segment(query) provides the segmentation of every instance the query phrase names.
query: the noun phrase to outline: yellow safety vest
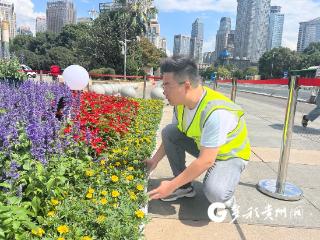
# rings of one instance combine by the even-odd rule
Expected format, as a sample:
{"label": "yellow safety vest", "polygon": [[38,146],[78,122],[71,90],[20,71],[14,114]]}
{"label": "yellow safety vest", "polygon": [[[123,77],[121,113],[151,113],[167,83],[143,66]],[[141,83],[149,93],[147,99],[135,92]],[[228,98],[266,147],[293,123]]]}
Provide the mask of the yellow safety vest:
{"label": "yellow safety vest", "polygon": [[250,142],[249,142],[246,124],[244,118],[243,119],[244,112],[241,107],[237,105],[224,95],[206,87],[203,88],[207,91],[199,104],[193,119],[188,128],[184,130],[184,105],[177,105],[174,110],[178,121],[177,125],[178,129],[189,137],[194,139],[194,140],[197,145],[198,149],[200,149],[200,142],[202,130],[208,118],[212,112],[219,109],[223,109],[227,110],[236,115],[238,119],[238,123],[235,129],[228,133],[226,143],[220,147],[216,160],[227,160],[233,158],[240,158],[244,160],[249,160],[250,156]]}

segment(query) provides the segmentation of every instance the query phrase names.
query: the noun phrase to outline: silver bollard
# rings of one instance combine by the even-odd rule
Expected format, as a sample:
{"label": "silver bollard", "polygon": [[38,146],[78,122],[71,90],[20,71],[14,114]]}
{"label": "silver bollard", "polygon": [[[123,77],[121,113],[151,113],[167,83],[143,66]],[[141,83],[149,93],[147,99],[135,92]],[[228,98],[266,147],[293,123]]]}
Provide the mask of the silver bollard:
{"label": "silver bollard", "polygon": [[235,102],[237,89],[237,80],[236,78],[232,78],[232,84],[231,95],[231,99],[234,103]]}
{"label": "silver bollard", "polygon": [[289,93],[287,106],[285,119],[283,132],[282,141],[278,171],[278,175],[277,180],[272,179],[268,179],[260,180],[257,186],[258,190],[267,195],[278,199],[292,201],[300,200],[303,195],[303,191],[298,187],[293,184],[286,181],[288,165],[292,136],[292,131],[294,124],[294,120],[296,109],[298,93],[299,88],[298,84],[298,80],[297,76],[291,76],[290,88]]}

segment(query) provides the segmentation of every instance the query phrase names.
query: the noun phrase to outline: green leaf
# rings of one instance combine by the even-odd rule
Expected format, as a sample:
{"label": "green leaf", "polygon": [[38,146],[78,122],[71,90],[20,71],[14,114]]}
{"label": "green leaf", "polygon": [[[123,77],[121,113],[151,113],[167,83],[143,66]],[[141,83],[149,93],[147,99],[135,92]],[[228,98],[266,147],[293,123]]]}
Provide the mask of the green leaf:
{"label": "green leaf", "polygon": [[34,197],[31,202],[31,206],[33,210],[35,213],[35,214],[39,214],[38,213],[40,209],[40,206],[41,202],[39,198],[38,197]]}

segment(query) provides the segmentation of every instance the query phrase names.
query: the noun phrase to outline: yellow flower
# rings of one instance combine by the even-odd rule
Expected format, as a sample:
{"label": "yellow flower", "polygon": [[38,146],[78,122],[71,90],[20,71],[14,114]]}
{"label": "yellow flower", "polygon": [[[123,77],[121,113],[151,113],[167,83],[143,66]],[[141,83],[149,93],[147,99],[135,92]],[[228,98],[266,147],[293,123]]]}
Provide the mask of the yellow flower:
{"label": "yellow flower", "polygon": [[83,236],[85,237],[81,237],[81,240],[92,240],[92,238],[88,236]]}
{"label": "yellow flower", "polygon": [[89,199],[91,199],[93,196],[93,194],[91,193],[87,193],[86,197]]}
{"label": "yellow flower", "polygon": [[116,190],[113,190],[112,193],[112,197],[116,198],[117,197],[121,194]]}
{"label": "yellow flower", "polygon": [[85,174],[87,174],[85,175],[90,177],[94,175],[94,170],[90,169],[87,169]]}
{"label": "yellow flower", "polygon": [[102,190],[104,191],[101,191],[101,195],[106,196],[108,192],[106,190]]}
{"label": "yellow flower", "polygon": [[57,231],[61,234],[68,233],[69,231],[69,229],[67,225],[59,225],[61,226],[57,227]]}
{"label": "yellow flower", "polygon": [[139,218],[143,218],[144,216],[144,212],[141,210],[137,210],[136,212],[135,210],[135,215]]}
{"label": "yellow flower", "polygon": [[125,178],[129,181],[132,181],[134,179],[133,175],[129,175]]}
{"label": "yellow flower", "polygon": [[62,237],[58,237],[60,238],[57,238],[57,240],[64,240],[66,239]]}
{"label": "yellow flower", "polygon": [[120,162],[116,162],[115,165],[116,166],[120,166],[122,164]]}
{"label": "yellow flower", "polygon": [[103,215],[99,215],[97,219],[95,220],[99,223],[101,223],[105,221],[106,217]]}
{"label": "yellow flower", "polygon": [[135,193],[133,192],[129,192],[130,196],[130,199],[135,200],[133,201],[137,200],[137,197]]}
{"label": "yellow flower", "polygon": [[49,211],[47,214],[48,217],[53,217],[55,214],[55,212],[53,211]]}
{"label": "yellow flower", "polygon": [[119,179],[117,176],[113,175],[112,176],[111,178],[112,182],[117,182]]}
{"label": "yellow flower", "polygon": [[102,205],[103,203],[103,205],[107,204],[107,199],[106,198],[102,198],[100,201]]}
{"label": "yellow flower", "polygon": [[128,168],[129,171],[133,171],[134,169],[135,168],[131,166],[129,167]]}
{"label": "yellow flower", "polygon": [[105,159],[101,159],[103,160],[100,160],[100,163],[102,166],[106,164],[106,160]]}
{"label": "yellow flower", "polygon": [[139,184],[136,186],[137,190],[142,191],[144,190],[144,186],[140,184]]}
{"label": "yellow flower", "polygon": [[89,193],[93,194],[94,193],[94,189],[93,189],[89,187],[88,192]]}
{"label": "yellow flower", "polygon": [[59,200],[52,198],[51,201],[50,201],[53,206],[55,206],[59,204]]}
{"label": "yellow flower", "polygon": [[31,233],[32,231],[32,235],[33,234],[37,236],[42,237],[42,236],[45,232],[42,228],[38,228],[36,229],[32,229]]}

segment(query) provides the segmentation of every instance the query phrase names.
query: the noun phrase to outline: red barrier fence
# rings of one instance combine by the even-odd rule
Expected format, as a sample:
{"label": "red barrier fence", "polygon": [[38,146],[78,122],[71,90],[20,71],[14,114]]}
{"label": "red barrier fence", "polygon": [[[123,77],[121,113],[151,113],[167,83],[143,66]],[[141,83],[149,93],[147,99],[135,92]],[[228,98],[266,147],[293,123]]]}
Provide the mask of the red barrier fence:
{"label": "red barrier fence", "polygon": [[[237,80],[237,84],[258,84],[283,85],[288,85],[288,79],[286,78],[280,78],[278,79],[254,80]],[[298,83],[299,86],[320,86],[320,78],[299,78]],[[108,74],[89,74],[90,77],[108,77],[117,78],[138,79],[142,79],[145,77],[136,75],[132,76],[116,75]],[[40,74],[40,71],[42,71],[42,74],[50,74],[50,71],[43,70],[25,70],[24,72],[35,72],[39,74]],[[160,76],[146,76],[147,79],[157,81],[162,79],[162,77]],[[219,80],[216,82],[221,83],[232,83],[232,80]],[[22,71],[24,70],[19,70]]]}

